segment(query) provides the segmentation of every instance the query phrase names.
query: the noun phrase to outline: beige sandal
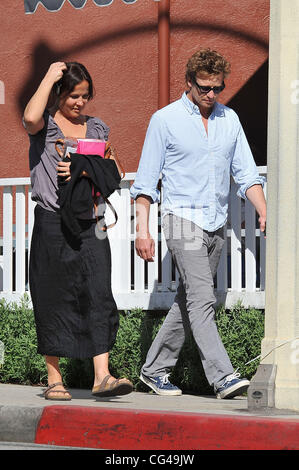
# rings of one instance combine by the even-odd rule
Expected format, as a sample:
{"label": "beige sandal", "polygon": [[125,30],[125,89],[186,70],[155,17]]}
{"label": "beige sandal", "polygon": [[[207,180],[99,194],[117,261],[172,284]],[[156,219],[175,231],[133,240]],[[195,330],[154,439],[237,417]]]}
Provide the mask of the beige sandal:
{"label": "beige sandal", "polygon": [[[45,391],[44,394],[45,399],[49,400],[58,401],[70,401],[72,397],[71,397],[70,393],[66,390],[51,390],[55,387],[59,385],[62,385],[63,387],[63,383],[62,382],[58,382],[50,385],[48,387]],[[51,397],[50,395],[55,393],[56,394],[61,393],[59,394],[70,395],[68,396],[64,396],[60,397],[56,396]]]}
{"label": "beige sandal", "polygon": [[108,381],[111,375],[107,375],[103,380],[100,385],[94,386],[92,390],[92,395],[100,397],[105,397],[121,395],[125,395],[131,393],[133,390],[133,384],[129,380],[125,378],[117,379],[108,384]]}

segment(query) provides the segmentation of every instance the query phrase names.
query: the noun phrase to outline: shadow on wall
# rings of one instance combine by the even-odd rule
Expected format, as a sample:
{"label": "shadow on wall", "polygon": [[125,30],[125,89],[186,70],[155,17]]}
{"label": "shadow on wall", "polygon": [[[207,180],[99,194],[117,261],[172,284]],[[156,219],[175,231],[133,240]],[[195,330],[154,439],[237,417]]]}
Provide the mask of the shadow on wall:
{"label": "shadow on wall", "polygon": [[96,37],[75,43],[70,48],[63,48],[58,50],[51,47],[50,43],[40,41],[33,47],[32,56],[32,61],[31,74],[17,94],[18,105],[21,115],[27,103],[37,88],[52,62],[67,60],[71,56],[73,61],[76,54],[111,43],[117,43],[121,40],[125,40],[126,37],[139,36],[146,33],[155,31],[157,27],[155,23],[146,25],[142,25],[121,30],[113,30],[106,34],[100,34]]}
{"label": "shadow on wall", "polygon": [[249,143],[257,165],[262,166],[267,165],[267,131],[268,109],[268,59],[255,73],[238,92],[226,105],[230,107],[237,113],[243,126]]}
{"label": "shadow on wall", "polygon": [[[266,61],[234,97],[227,104],[237,112],[243,125],[257,164],[266,166],[267,134],[267,103],[268,81],[268,61]],[[50,44],[43,42],[37,43],[33,49],[31,74],[17,94],[18,107],[21,115],[30,98],[38,87],[50,64],[56,61],[67,60],[69,56],[73,57],[80,52],[101,46],[102,47],[108,43],[116,43],[128,37],[137,36],[157,30],[157,23],[149,23],[149,24],[111,31],[107,34],[100,34],[96,37],[75,43],[72,47],[59,50],[52,49]],[[232,37],[237,40],[253,44],[258,48],[268,52],[268,43],[253,34],[219,25],[203,23],[171,22],[171,32],[179,31],[198,31],[200,35],[203,31],[219,33],[225,36]]]}

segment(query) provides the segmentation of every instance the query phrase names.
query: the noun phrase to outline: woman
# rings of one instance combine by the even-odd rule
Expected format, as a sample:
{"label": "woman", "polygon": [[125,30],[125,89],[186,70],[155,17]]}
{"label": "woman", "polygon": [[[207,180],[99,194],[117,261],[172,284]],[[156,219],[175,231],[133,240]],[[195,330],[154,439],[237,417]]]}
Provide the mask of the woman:
{"label": "woman", "polygon": [[[132,392],[132,383],[126,379],[116,379],[110,375],[108,362],[109,352],[115,341],[118,325],[118,312],[111,290],[111,261],[109,241],[107,237],[96,238],[94,212],[93,206],[79,221],[81,229],[81,243],[79,247],[64,227],[59,213],[58,176],[70,180],[70,163],[62,161],[55,148],[56,139],[73,138],[91,138],[108,140],[109,128],[99,119],[82,114],[86,105],[93,96],[93,85],[91,77],[84,66],[76,62],[58,62],[52,64],[35,93],[25,108],[23,122],[30,139],[30,168],[32,187],[32,199],[36,201],[35,218],[30,255],[30,287],[36,324],[38,343],[38,353],[43,354],[46,362],[48,375],[48,386],[44,398],[54,400],[71,400],[71,395],[63,385],[59,364],[59,357],[87,358],[93,356],[94,372],[94,381],[92,392],[94,396],[109,396],[126,394]],[[48,104],[54,96],[54,105],[48,109]]]}

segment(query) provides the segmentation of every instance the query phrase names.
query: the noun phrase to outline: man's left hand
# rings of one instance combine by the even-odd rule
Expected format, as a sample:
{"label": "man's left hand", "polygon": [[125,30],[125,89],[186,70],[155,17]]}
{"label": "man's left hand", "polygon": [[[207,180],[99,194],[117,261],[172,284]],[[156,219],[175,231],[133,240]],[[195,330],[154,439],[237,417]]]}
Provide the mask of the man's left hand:
{"label": "man's left hand", "polygon": [[266,217],[260,216],[258,220],[259,222],[261,232],[263,232],[265,237],[266,237]]}

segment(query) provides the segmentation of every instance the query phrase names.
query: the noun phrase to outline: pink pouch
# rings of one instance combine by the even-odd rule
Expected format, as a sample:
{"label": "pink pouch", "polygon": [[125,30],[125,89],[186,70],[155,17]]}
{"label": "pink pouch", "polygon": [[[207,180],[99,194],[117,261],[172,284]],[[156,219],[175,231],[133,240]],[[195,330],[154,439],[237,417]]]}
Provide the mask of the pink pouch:
{"label": "pink pouch", "polygon": [[76,152],[80,154],[91,155],[98,155],[102,157],[104,157],[105,153],[106,142],[101,140],[95,139],[78,139],[78,144]]}

